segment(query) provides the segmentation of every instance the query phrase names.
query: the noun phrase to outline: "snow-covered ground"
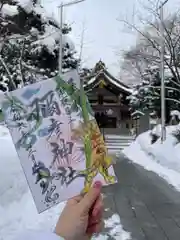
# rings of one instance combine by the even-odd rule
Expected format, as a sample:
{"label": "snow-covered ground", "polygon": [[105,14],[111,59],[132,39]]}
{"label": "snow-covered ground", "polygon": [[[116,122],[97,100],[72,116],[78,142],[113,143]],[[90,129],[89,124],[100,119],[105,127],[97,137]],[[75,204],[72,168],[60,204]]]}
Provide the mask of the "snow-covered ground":
{"label": "snow-covered ground", "polygon": [[[137,137],[137,139],[128,147],[123,150],[124,154],[130,159],[134,162],[138,164],[143,166],[146,170],[152,171],[156,173],[161,177],[165,179],[168,183],[175,187],[180,192],[180,141],[179,143],[172,133],[180,129],[179,125],[174,126],[170,126],[166,128],[167,136],[166,140],[162,145],[160,138],[153,144],[151,144],[151,137],[150,135],[151,131],[146,132]],[[153,129],[152,132],[159,136],[160,136],[160,131],[161,126],[159,125]]]}
{"label": "snow-covered ground", "polygon": [[[39,215],[36,209],[25,178],[22,170],[20,164],[19,160],[13,145],[10,135],[8,131],[4,126],[0,126],[0,240],[12,240],[20,234],[25,230],[46,230],[52,231],[56,223],[58,217],[64,206],[64,202],[58,205]],[[115,239],[122,240],[126,240],[130,239],[130,234],[124,231],[122,226],[118,215],[114,214],[111,218],[105,220],[105,226],[110,230],[109,234]],[[105,240],[109,238],[105,236],[99,235],[96,239],[101,240]],[[112,206],[108,206],[109,208]]]}

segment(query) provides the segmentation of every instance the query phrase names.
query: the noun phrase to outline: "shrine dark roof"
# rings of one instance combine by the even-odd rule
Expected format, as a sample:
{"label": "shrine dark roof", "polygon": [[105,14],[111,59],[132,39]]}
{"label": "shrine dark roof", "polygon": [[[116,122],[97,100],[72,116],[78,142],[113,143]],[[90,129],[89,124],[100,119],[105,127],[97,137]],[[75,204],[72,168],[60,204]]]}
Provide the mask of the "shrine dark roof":
{"label": "shrine dark roof", "polygon": [[108,84],[109,84],[117,89],[117,90],[122,91],[128,94],[129,96],[132,92],[132,89],[113,76],[109,73],[105,67],[105,64],[100,61],[97,65],[96,63],[95,71],[88,79],[84,85],[85,90],[93,89],[94,88],[99,85],[99,83],[103,80]]}

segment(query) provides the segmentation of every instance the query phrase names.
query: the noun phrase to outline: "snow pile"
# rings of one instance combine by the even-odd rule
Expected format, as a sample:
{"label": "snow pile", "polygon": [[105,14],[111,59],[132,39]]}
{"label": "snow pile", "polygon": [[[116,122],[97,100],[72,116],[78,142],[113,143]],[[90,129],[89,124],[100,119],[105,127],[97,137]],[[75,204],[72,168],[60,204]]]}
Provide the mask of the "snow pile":
{"label": "snow pile", "polygon": [[[166,132],[167,136],[166,140],[162,145],[160,137],[161,129],[161,125],[157,125],[152,131],[148,131],[140,135],[130,146],[123,150],[123,153],[130,159],[134,162],[138,164],[143,166],[147,170],[152,171],[156,173],[163,178],[169,183],[175,187],[180,192],[180,143],[174,135],[179,129],[179,125],[174,126],[170,126],[166,128]],[[158,137],[157,141],[153,144],[151,144],[152,137],[151,134],[152,134]]]}
{"label": "snow pile", "polygon": [[111,235],[111,239],[124,240],[130,240],[131,238],[131,237],[130,233],[127,232],[123,230],[120,220],[119,215],[115,214],[113,215],[109,218],[110,219],[105,220],[105,227],[109,230],[108,236],[104,236],[100,234],[98,237],[92,239],[101,240],[108,240]]}
{"label": "snow pile", "polygon": [[[17,155],[14,147],[8,130],[4,126],[0,126],[0,174],[1,178],[0,185],[0,237],[1,240],[12,240],[20,234],[22,234],[24,230],[40,230],[53,231],[55,225],[60,213],[63,209],[65,202],[58,205],[39,215],[37,211],[35,206],[24,175]],[[108,233],[115,239],[122,240],[126,240],[130,239],[130,234],[124,231],[121,225],[118,215],[114,214],[111,218],[105,221],[105,225],[110,232]],[[109,236],[103,236],[101,235],[94,239],[103,240],[109,239]]]}
{"label": "snow pile", "polygon": [[27,188],[27,183],[20,165],[19,160],[11,140],[8,130],[4,127],[0,126],[0,175],[1,177],[0,186],[0,235],[2,240],[11,240],[19,234],[26,229],[42,229],[46,228],[51,230],[54,227],[60,211],[63,209],[64,204],[59,205],[40,215],[38,214],[28,187]]}

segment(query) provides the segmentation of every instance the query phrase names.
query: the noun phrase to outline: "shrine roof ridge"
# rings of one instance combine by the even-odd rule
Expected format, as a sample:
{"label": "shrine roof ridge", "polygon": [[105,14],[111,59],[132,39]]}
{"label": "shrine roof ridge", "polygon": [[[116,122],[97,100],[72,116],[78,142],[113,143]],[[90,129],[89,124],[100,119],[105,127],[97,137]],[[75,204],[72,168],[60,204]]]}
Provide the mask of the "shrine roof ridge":
{"label": "shrine roof ridge", "polygon": [[125,84],[123,83],[118,79],[113,76],[104,68],[97,72],[99,73],[95,73],[91,75],[88,79],[89,79],[85,85],[84,83],[84,88],[87,88],[93,85],[96,81],[99,76],[100,78],[100,75],[104,75],[105,79],[106,79],[111,83],[117,87],[121,89],[130,94],[133,92],[132,88],[131,88]]}

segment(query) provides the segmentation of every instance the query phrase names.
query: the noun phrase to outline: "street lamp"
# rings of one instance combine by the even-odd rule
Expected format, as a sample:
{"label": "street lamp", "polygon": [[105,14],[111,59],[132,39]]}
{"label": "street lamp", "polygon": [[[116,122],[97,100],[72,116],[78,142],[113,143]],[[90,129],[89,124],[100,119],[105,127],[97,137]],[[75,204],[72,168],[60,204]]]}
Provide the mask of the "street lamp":
{"label": "street lamp", "polygon": [[169,0],[164,0],[166,1],[162,2],[159,8],[160,10],[160,24],[161,42],[161,59],[160,57],[161,65],[160,71],[161,75],[161,143],[162,143],[166,140],[166,136],[165,119],[165,90],[164,73],[164,53],[165,49],[164,38],[164,6],[168,1]]}
{"label": "street lamp", "polygon": [[63,53],[63,35],[62,31],[63,27],[63,8],[66,7],[77,4],[86,0],[75,0],[70,2],[64,3],[62,2],[60,6],[57,8],[59,8],[60,18],[60,38],[59,45],[60,43],[59,52],[59,74],[62,74],[62,69]]}

